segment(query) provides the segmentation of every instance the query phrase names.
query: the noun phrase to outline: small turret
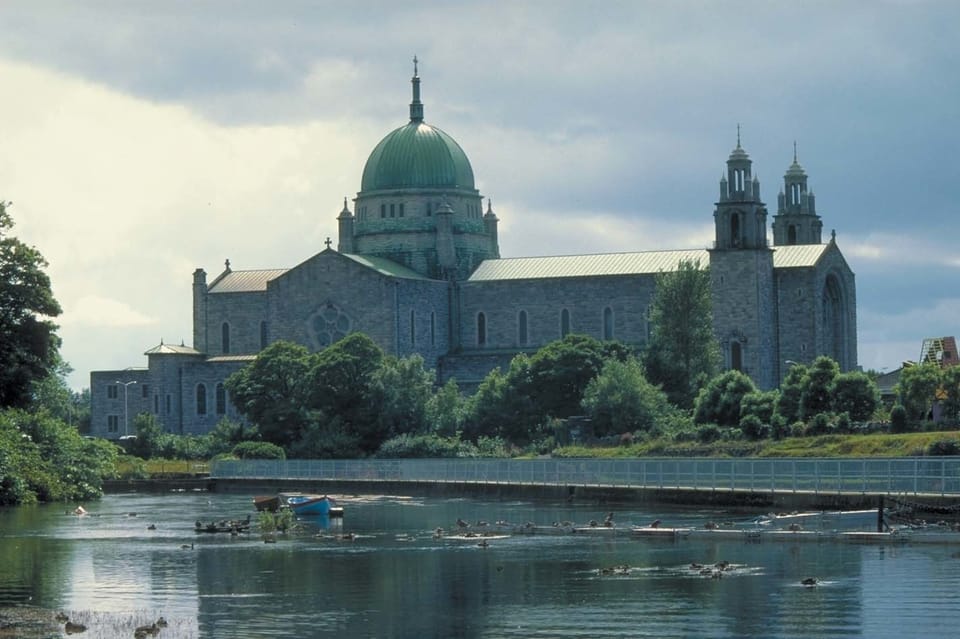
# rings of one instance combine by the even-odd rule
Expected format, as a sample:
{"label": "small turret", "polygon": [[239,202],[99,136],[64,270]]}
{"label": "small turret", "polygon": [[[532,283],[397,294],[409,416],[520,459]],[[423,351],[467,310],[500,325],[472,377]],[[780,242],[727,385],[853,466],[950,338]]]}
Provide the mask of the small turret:
{"label": "small turret", "polygon": [[337,250],[342,253],[354,253],[354,216],[348,208],[347,199],[345,196],[344,201],[343,208],[338,217],[339,239]]}
{"label": "small turret", "polygon": [[205,322],[207,311],[207,283],[205,270],[201,268],[197,268],[193,274],[193,348],[198,351],[202,352],[206,352],[206,339]]}
{"label": "small turret", "polygon": [[436,246],[438,265],[442,279],[456,276],[456,254],[453,237],[453,216],[454,212],[444,196],[441,203],[436,212]]}
{"label": "small turret", "polygon": [[483,219],[486,231],[490,239],[490,251],[493,257],[499,258],[498,231],[498,219],[492,210],[492,202],[488,197],[488,207]]}

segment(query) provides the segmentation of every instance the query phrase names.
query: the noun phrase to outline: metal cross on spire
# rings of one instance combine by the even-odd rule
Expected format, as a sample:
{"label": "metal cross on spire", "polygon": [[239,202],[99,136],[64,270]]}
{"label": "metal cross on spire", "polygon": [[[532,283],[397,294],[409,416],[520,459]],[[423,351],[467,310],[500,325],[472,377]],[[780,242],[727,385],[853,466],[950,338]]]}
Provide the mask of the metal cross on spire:
{"label": "metal cross on spire", "polygon": [[741,126],[739,122],[737,125],[737,147],[739,148],[741,145]]}
{"label": "metal cross on spire", "polygon": [[413,57],[414,69],[414,76],[416,77],[418,74],[418,59],[416,55]]}

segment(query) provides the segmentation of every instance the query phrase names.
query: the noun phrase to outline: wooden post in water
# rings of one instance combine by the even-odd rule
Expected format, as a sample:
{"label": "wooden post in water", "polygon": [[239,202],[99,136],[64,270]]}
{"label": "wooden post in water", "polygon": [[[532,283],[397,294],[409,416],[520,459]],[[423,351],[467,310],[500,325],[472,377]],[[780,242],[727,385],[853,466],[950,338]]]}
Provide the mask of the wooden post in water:
{"label": "wooden post in water", "polygon": [[880,494],[879,499],[878,509],[877,526],[877,532],[884,532],[884,520],[883,516],[884,512],[884,496]]}

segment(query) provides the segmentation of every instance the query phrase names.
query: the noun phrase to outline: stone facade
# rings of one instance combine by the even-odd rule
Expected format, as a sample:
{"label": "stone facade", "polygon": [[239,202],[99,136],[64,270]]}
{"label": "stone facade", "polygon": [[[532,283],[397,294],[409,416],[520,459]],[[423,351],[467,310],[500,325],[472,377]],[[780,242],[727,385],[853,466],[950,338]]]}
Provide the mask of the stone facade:
{"label": "stone facade", "polygon": [[441,383],[452,378],[469,392],[495,367],[505,368],[518,352],[530,353],[568,333],[583,333],[599,339],[615,339],[642,350],[650,336],[649,313],[658,272],[674,270],[682,259],[710,267],[714,324],[725,367],[743,370],[763,389],[780,384],[791,362],[808,363],[821,353],[835,358],[843,371],[857,368],[855,278],[833,238],[821,244],[821,223],[805,173],[796,160],[787,170],[769,245],[766,208],[749,157],[739,143],[729,157],[714,212],[716,240],[710,249],[536,258],[499,258],[497,217],[488,201],[485,212],[466,156],[449,135],[423,122],[423,106],[419,101],[419,78],[415,77],[410,123],[387,135],[370,156],[352,212],[347,201],[338,215],[339,251],[328,248],[291,268],[253,271],[233,270],[229,264],[210,283],[203,268],[193,273],[193,346],[161,345],[147,351],[148,368],[91,373],[92,433],[117,439],[130,429],[136,413],[154,413],[168,432],[191,434],[207,433],[221,418],[240,419],[223,387],[224,381],[270,343],[285,339],[318,351],[353,331],[368,334],[386,353],[399,356],[420,354]]}

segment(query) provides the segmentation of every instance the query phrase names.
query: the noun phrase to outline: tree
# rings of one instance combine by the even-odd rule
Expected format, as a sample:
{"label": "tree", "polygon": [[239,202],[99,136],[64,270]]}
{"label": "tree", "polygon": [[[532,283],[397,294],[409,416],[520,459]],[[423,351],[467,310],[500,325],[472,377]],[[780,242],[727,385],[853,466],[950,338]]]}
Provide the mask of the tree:
{"label": "tree", "polygon": [[355,435],[363,452],[374,453],[386,437],[380,432],[379,409],[371,389],[374,377],[384,360],[384,352],[370,337],[361,333],[352,333],[319,352],[313,357],[313,364],[309,372],[308,406],[320,411],[329,420],[339,420],[339,428],[349,435]]}
{"label": "tree", "polygon": [[832,401],[831,392],[834,381],[839,374],[839,366],[836,361],[826,356],[818,356],[807,371],[802,383],[802,387],[800,399],[800,415],[802,419],[809,419],[820,413],[829,413],[832,409]]}
{"label": "tree", "polygon": [[579,413],[583,394],[589,382],[599,374],[607,360],[612,357],[624,360],[629,352],[622,344],[614,342],[602,342],[585,335],[569,334],[561,339],[547,344],[530,357],[529,376],[529,392],[542,419],[553,417],[565,418]]}
{"label": "tree", "polygon": [[696,401],[694,419],[696,423],[705,424],[713,423],[722,426],[736,426],[740,423],[743,398],[749,394],[757,392],[757,388],[749,376],[737,370],[730,370],[712,379],[700,392]]}
{"label": "tree", "polygon": [[226,386],[238,411],[257,426],[262,437],[266,441],[284,446],[300,438],[311,419],[308,403],[308,388],[307,383],[312,361],[309,351],[304,347],[291,342],[277,341],[270,345],[259,354],[253,363],[236,372],[227,379]]}
{"label": "tree", "polygon": [[56,333],[57,326],[49,319],[60,315],[61,309],[53,295],[49,278],[44,271],[48,264],[36,248],[28,246],[9,234],[14,223],[7,210],[11,203],[0,201],[0,407],[27,407],[31,404],[33,383],[53,374],[59,361],[58,354],[60,341]]}
{"label": "tree", "polygon": [[746,417],[751,416],[757,418],[761,424],[770,424],[773,417],[780,394],[777,390],[763,391],[757,391],[745,394],[741,401],[741,421]]}
{"label": "tree", "polygon": [[425,369],[423,357],[416,354],[405,358],[385,357],[380,366],[372,375],[370,390],[372,404],[377,407],[377,417],[381,442],[400,434],[422,432],[427,426],[427,404],[433,393],[434,373]]}
{"label": "tree", "polygon": [[950,420],[955,423],[960,419],[960,366],[952,366],[941,371],[941,388],[943,392],[943,399],[942,403],[944,419]]}
{"label": "tree", "polygon": [[644,430],[649,430],[655,426],[658,420],[670,410],[666,395],[646,379],[641,364],[633,357],[624,362],[614,359],[608,360],[598,376],[588,383],[582,403],[584,411],[591,418],[595,435],[600,436]]}
{"label": "tree", "polygon": [[454,436],[461,428],[463,423],[465,410],[465,403],[455,380],[450,379],[428,399],[426,410],[428,423],[431,431],[441,436],[448,437]]}
{"label": "tree", "polygon": [[463,428],[465,438],[477,441],[482,437],[499,437],[518,444],[525,444],[536,439],[540,431],[542,411],[535,403],[530,391],[531,386],[530,357],[522,353],[513,358],[506,373],[502,373],[499,368],[493,369],[480,384],[475,394],[467,400]]}
{"label": "tree", "polygon": [[776,403],[775,414],[787,425],[797,422],[801,419],[801,407],[800,402],[803,390],[804,382],[809,369],[803,364],[792,364],[789,369],[780,389],[780,394]]}
{"label": "tree", "polygon": [[91,499],[101,496],[103,479],[113,474],[117,457],[116,445],[102,439],[89,439],[81,437],[75,428],[53,418],[47,412],[27,413],[21,410],[0,410],[0,505],[24,503]]}
{"label": "tree", "polygon": [[858,422],[868,421],[873,415],[880,403],[879,390],[876,384],[867,374],[855,371],[845,373],[839,374],[834,380],[830,389],[833,410],[837,413],[847,412],[851,420]]}
{"label": "tree", "polygon": [[902,369],[897,387],[900,401],[906,412],[906,420],[916,423],[925,420],[930,413],[937,389],[940,385],[940,367],[934,363],[925,363],[920,365],[908,366]]}
{"label": "tree", "polygon": [[651,338],[644,363],[649,380],[662,387],[674,404],[686,408],[691,406],[700,386],[715,375],[720,363],[719,348],[713,331],[711,290],[708,270],[700,268],[699,261],[681,261],[675,271],[658,273],[651,309]]}

